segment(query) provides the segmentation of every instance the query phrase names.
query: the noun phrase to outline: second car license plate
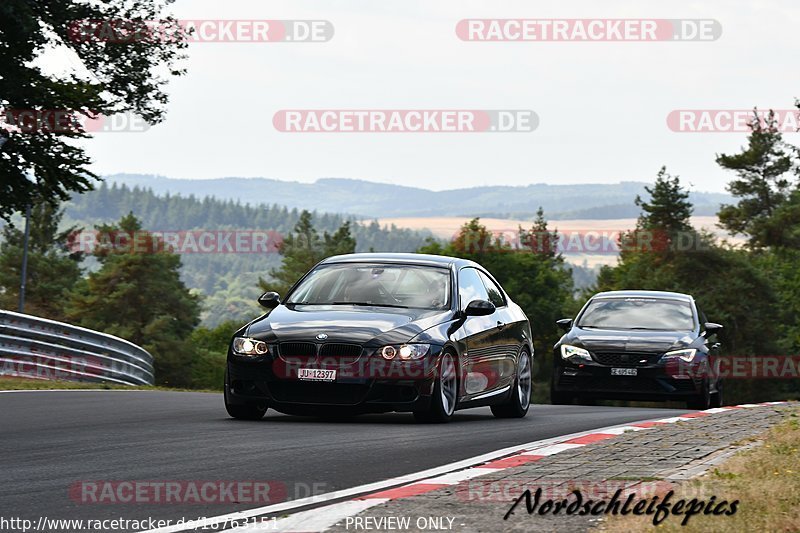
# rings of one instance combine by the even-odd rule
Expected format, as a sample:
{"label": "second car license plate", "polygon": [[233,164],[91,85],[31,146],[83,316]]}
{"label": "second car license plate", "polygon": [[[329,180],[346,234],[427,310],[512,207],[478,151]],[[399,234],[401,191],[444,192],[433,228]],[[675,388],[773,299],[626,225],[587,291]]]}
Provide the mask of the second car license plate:
{"label": "second car license plate", "polygon": [[636,368],[611,368],[611,375],[624,376],[636,376],[638,371]]}
{"label": "second car license plate", "polygon": [[335,381],[337,372],[336,370],[302,368],[298,370],[298,379],[302,380],[317,381]]}

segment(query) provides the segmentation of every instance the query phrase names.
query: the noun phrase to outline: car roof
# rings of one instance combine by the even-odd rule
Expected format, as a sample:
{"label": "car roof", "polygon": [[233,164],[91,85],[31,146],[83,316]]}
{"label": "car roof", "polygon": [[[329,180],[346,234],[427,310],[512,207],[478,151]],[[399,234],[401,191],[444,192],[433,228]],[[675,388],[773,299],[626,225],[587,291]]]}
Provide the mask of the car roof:
{"label": "car roof", "polygon": [[644,298],[651,298],[672,299],[690,302],[694,301],[693,297],[687,294],[674,292],[662,291],[636,290],[622,290],[618,291],[608,291],[595,294],[592,298],[633,298],[637,297]]}
{"label": "car roof", "polygon": [[332,256],[322,261],[320,264],[369,262],[386,263],[408,264],[429,266],[448,267],[455,266],[459,268],[466,266],[474,266],[481,267],[476,263],[469,260],[447,256],[428,254],[404,253],[354,253],[350,254]]}

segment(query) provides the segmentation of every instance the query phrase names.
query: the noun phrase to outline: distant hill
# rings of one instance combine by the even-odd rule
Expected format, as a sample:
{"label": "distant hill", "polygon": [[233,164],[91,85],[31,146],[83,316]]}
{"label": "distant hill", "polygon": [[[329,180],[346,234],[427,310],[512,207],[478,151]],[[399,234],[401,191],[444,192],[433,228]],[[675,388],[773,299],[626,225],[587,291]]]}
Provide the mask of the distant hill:
{"label": "distant hill", "polygon": [[[645,182],[623,182],[612,184],[559,185],[533,184],[526,186],[492,186],[436,191],[406,186],[340,178],[323,178],[311,184],[262,178],[174,179],[161,176],[134,174],[118,174],[105,177],[108,182],[149,189],[159,195],[168,193],[201,198],[209,196],[224,200],[228,199],[252,205],[272,204],[331,213],[345,213],[367,218],[409,216],[479,216],[499,218],[532,219],[538,206],[543,206],[548,219],[613,219],[639,215],[633,201],[637,195],[647,196],[644,190]],[[697,215],[710,215],[717,212],[719,204],[731,201],[730,195],[719,193],[693,192],[691,198]]]}
{"label": "distant hill", "polygon": [[[133,212],[141,222],[144,229],[152,231],[221,230],[270,230],[282,235],[289,233],[299,219],[299,211],[284,206],[255,204],[243,205],[235,201],[208,197],[193,198],[172,194],[168,197],[140,187],[133,189],[126,186],[103,183],[93,191],[74,196],[65,206],[64,227],[75,225],[90,230],[94,225],[115,222],[128,213]],[[276,252],[263,253],[190,253],[182,255],[181,276],[188,287],[198,290],[204,297],[203,323],[212,326],[224,320],[248,320],[259,315],[259,308],[255,302],[259,292],[257,286],[258,276],[267,277],[270,270],[280,265],[281,258]],[[414,252],[432,235],[429,231],[418,231],[386,225],[382,226],[374,221],[365,220],[354,224],[351,229],[359,251]],[[314,213],[314,225],[320,232],[333,232],[347,220],[353,221],[353,217],[319,212]]]}

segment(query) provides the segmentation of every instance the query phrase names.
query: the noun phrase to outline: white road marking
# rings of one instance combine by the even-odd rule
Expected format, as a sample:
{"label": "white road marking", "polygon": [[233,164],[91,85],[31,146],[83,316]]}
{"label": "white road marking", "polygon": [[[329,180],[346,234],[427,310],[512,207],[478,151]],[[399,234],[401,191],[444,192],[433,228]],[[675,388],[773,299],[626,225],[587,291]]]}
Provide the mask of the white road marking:
{"label": "white road marking", "polygon": [[292,533],[316,531],[323,531],[333,526],[338,522],[348,517],[362,512],[367,509],[389,501],[388,497],[383,499],[353,500],[333,504],[325,507],[325,512],[321,513],[318,509],[314,509],[298,513],[272,521],[268,520],[259,524],[224,530],[230,533],[251,533],[267,531],[286,533]]}

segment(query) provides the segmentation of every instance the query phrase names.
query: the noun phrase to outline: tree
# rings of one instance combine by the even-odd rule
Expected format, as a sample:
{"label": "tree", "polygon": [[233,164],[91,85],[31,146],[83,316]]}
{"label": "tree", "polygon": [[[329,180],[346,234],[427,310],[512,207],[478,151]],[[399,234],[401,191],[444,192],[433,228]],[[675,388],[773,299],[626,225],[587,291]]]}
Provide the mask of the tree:
{"label": "tree", "polygon": [[173,386],[191,386],[190,371],[193,360],[193,346],[185,341],[199,322],[200,305],[199,298],[188,290],[180,279],[180,256],[165,250],[157,238],[142,230],[140,223],[132,213],[121,219],[118,224],[97,226],[99,244],[92,254],[100,262],[100,269],[90,274],[71,292],[66,314],[70,322],[119,336],[145,348],[153,354],[157,383]]}
{"label": "tree", "polygon": [[[31,209],[25,305],[25,313],[57,320],[64,320],[63,308],[66,295],[78,281],[82,274],[80,264],[84,254],[72,246],[77,227],[59,230],[59,226],[64,212],[50,203],[37,201]],[[8,223],[3,230],[3,242],[0,246],[0,308],[16,310],[18,303],[24,240],[24,230]]]}
{"label": "tree", "polygon": [[[797,193],[797,182],[790,176],[794,166],[793,157],[795,150],[784,142],[776,122],[774,112],[770,111],[764,122],[756,116],[751,123],[751,132],[748,138],[748,146],[739,153],[731,155],[720,154],[716,160],[722,168],[733,171],[738,177],[729,183],[727,190],[740,201],[734,205],[723,205],[719,212],[720,226],[735,234],[747,235],[749,245],[754,249],[773,246],[785,246],[788,239],[796,242],[796,224],[800,219],[800,197]],[[785,233],[793,227],[785,225],[790,219],[794,224],[795,237]]]}
{"label": "tree", "polygon": [[645,202],[638,194],[634,203],[643,210],[638,220],[637,228],[647,230],[656,229],[667,232],[672,235],[691,229],[690,218],[694,209],[689,199],[689,192],[682,189],[679,178],[668,174],[664,165],[660,170],[653,187],[644,186],[646,191],[650,196],[649,202]]}
{"label": "tree", "polygon": [[274,291],[283,295],[304,275],[315,265],[323,259],[335,255],[353,253],[356,247],[356,242],[351,233],[351,221],[345,221],[332,235],[325,231],[322,238],[315,228],[312,219],[312,215],[309,211],[303,210],[293,232],[284,238],[279,247],[279,252],[282,257],[282,267],[270,271],[271,280],[266,280],[260,277],[258,284],[262,291]]}
{"label": "tree", "polygon": [[[8,220],[12,212],[24,210],[34,196],[51,203],[68,199],[71,192],[83,192],[90,189],[95,175],[88,169],[91,159],[75,141],[89,136],[76,114],[94,118],[125,112],[137,113],[147,123],[154,124],[163,120],[168,99],[164,89],[168,77],[185,73],[176,66],[187,43],[180,39],[138,38],[147,21],[159,20],[159,24],[175,27],[175,19],[163,15],[164,8],[174,0],[110,0],[103,2],[58,2],[19,0],[4,0],[0,5],[0,110],[0,173],[0,218]],[[71,57],[76,66],[62,75],[46,71],[46,62],[37,60],[45,53],[55,53]],[[108,42],[99,35],[110,28],[119,42]]]}

